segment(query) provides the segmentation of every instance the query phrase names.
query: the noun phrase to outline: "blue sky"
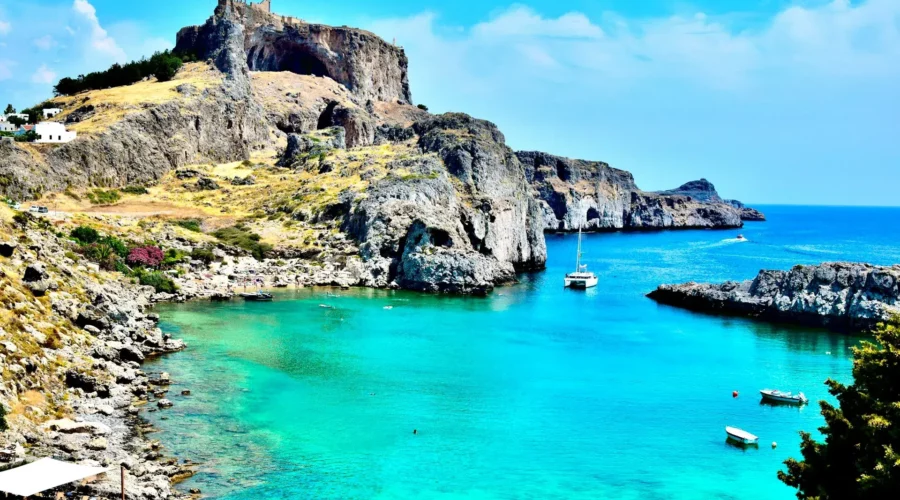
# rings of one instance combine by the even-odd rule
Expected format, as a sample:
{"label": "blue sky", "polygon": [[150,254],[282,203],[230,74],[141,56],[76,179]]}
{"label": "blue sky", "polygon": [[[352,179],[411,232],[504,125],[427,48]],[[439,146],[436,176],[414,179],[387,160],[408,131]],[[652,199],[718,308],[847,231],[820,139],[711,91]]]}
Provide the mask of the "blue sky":
{"label": "blue sky", "polygon": [[[413,98],[435,112],[462,111],[497,122],[512,147],[605,161],[634,173],[640,187],[650,190],[669,188],[702,176],[714,182],[723,195],[754,203],[900,205],[897,189],[900,178],[900,0],[705,0],[692,2],[664,0],[453,1],[272,0],[276,11],[316,22],[364,27],[403,46],[408,51]],[[159,0],[140,2],[113,0],[0,0],[0,101],[23,107],[50,96],[52,84],[62,76],[72,76],[173,46],[175,32],[182,26],[201,23],[212,11],[216,0]]]}

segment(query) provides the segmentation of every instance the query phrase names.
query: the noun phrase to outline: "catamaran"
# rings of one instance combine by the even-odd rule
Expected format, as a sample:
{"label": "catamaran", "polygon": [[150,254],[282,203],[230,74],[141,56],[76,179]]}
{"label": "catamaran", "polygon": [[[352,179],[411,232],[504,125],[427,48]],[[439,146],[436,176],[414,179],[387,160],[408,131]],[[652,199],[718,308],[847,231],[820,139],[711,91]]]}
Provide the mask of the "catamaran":
{"label": "catamaran", "polygon": [[575,272],[567,274],[564,279],[565,287],[585,289],[597,286],[598,282],[597,276],[592,272],[587,271],[587,265],[581,264],[582,250],[582,232],[580,227],[579,229],[576,263],[576,268]]}

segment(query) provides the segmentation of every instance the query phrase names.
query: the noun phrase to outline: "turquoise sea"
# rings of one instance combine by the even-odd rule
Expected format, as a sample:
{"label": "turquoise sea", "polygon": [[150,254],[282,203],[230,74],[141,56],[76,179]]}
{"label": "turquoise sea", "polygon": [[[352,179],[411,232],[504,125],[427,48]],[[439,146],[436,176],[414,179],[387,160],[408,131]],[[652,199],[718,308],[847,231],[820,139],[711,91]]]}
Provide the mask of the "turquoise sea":
{"label": "turquoise sea", "polygon": [[[175,382],[170,394],[174,409],[144,413],[158,428],[167,452],[202,463],[196,476],[181,487],[201,489],[208,497],[236,499],[308,498],[325,499],[792,499],[794,493],[775,478],[783,460],[798,453],[799,429],[814,431],[822,422],[816,403],[803,408],[762,406],[757,391],[766,387],[805,392],[812,400],[828,399],[825,378],[850,379],[850,350],[861,338],[808,329],[693,313],[656,304],[643,296],[659,283],[753,278],[758,270],[844,259],[889,264],[900,262],[900,231],[895,231],[900,209],[767,206],[768,223],[750,223],[741,231],[682,231],[585,235],[586,262],[600,277],[600,287],[584,292],[562,289],[562,275],[574,266],[576,236],[548,236],[548,270],[523,277],[521,285],[500,289],[485,299],[365,290],[311,289],[278,293],[275,303],[192,303],[160,307],[163,329],[187,340],[190,349],[147,363],[146,371],[168,371]],[[726,444],[724,426],[738,426],[761,436],[760,448],[743,450]],[[733,239],[741,232],[748,242]]]}

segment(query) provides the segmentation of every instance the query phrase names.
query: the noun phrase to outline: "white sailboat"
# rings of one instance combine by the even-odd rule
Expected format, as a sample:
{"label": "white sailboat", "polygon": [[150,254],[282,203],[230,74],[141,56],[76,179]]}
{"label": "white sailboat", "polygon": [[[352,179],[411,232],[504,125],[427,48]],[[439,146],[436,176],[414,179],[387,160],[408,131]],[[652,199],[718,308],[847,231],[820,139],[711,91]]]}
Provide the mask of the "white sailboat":
{"label": "white sailboat", "polygon": [[564,279],[565,287],[585,289],[597,286],[598,282],[597,276],[592,272],[587,271],[587,265],[581,264],[582,250],[581,252],[582,242],[582,232],[580,227],[579,229],[576,263],[576,268],[575,272],[567,274]]}

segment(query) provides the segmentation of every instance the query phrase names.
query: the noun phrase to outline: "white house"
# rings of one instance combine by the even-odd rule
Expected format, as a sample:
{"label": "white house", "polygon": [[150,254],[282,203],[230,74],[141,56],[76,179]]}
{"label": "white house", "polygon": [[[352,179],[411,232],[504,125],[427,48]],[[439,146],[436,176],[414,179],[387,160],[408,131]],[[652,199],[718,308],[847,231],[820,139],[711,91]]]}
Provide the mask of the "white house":
{"label": "white house", "polygon": [[75,139],[77,134],[73,131],[67,131],[64,124],[53,122],[40,122],[35,127],[35,132],[37,135],[36,143],[66,143]]}
{"label": "white house", "polygon": [[11,123],[4,121],[0,121],[0,132],[15,132],[18,128],[17,126]]}
{"label": "white house", "polygon": [[0,123],[4,123],[7,122],[7,116],[4,114],[0,114]]}
{"label": "white house", "polygon": [[63,111],[59,108],[45,108],[47,109],[43,109],[43,115],[44,119],[50,118],[55,116],[62,112]]}

